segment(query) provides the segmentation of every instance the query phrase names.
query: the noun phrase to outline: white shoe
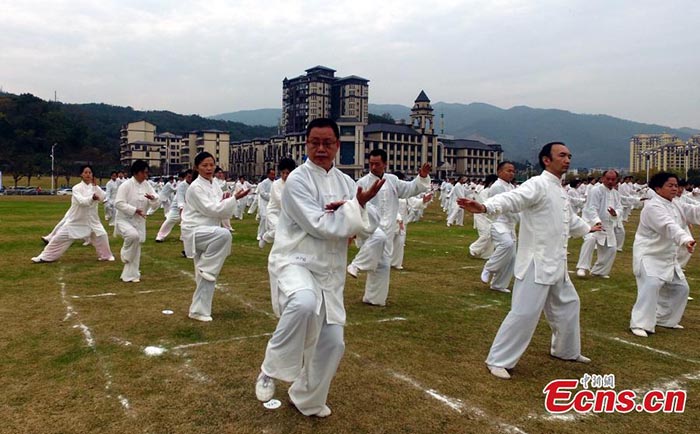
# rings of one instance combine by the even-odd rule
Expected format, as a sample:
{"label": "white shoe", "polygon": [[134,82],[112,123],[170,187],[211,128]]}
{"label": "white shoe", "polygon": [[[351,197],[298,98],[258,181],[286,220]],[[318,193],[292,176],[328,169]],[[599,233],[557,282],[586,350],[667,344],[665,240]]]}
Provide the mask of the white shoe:
{"label": "white shoe", "polygon": [[98,258],[98,261],[104,261],[113,262],[115,261],[115,257],[113,256],[109,256],[111,257],[104,259],[106,258]]}
{"label": "white shoe", "polygon": [[616,249],[617,252],[621,252],[624,250],[622,249]]}
{"label": "white shoe", "polygon": [[203,322],[210,322],[212,321],[212,317],[210,316],[194,313],[189,313],[188,316],[191,319]]}
{"label": "white shoe", "polygon": [[211,282],[215,282],[216,281],[216,277],[210,273],[200,270],[199,269],[199,273],[202,277],[204,279]]}
{"label": "white shoe", "polygon": [[586,364],[591,363],[591,359],[585,356],[581,355],[580,355],[575,359],[573,361]]}
{"label": "white shoe", "polygon": [[577,268],[576,275],[579,277],[586,277],[586,270],[581,268],[579,268],[578,270]]}
{"label": "white shoe", "polygon": [[32,262],[37,263],[42,263],[49,262],[42,259],[38,256],[36,257],[32,257],[31,260]]}
{"label": "white shoe", "polygon": [[347,273],[351,275],[353,278],[357,278],[358,276],[359,271],[358,267],[357,267],[351,263],[347,267]]}
{"label": "white shoe", "polygon": [[598,277],[604,279],[609,279],[610,277],[609,275],[605,275],[591,274],[592,277]]}
{"label": "white shoe", "polygon": [[480,276],[482,282],[485,283],[489,283],[489,282],[491,278],[491,274],[488,270],[484,269],[483,269]]}
{"label": "white shoe", "polygon": [[692,301],[695,299],[693,297],[689,296],[687,297],[688,301]]}
{"label": "white shoe", "polygon": [[47,244],[51,241],[50,240],[48,237],[44,236],[41,237],[41,238],[44,243]]}
{"label": "white shoe", "polygon": [[402,266],[395,266],[397,267],[392,267],[395,268],[397,270],[402,270],[405,268]]}
{"label": "white shoe", "polygon": [[507,288],[500,288],[490,287],[491,290],[504,293],[511,293],[511,290]]}
{"label": "white shoe", "polygon": [[321,418],[325,418],[331,415],[332,413],[331,409],[326,405],[324,405],[322,409],[317,413],[314,415],[313,416]]}
{"label": "white shoe", "polygon": [[636,336],[641,337],[648,337],[648,335],[646,331],[640,328],[630,328],[631,332]]}
{"label": "white shoe", "polygon": [[258,241],[258,245],[260,249],[263,249],[264,248],[266,243],[265,240],[261,239],[259,240]]}
{"label": "white shoe", "polygon": [[[262,402],[266,402],[272,399],[274,395],[275,389],[275,384],[273,378],[266,375],[261,371],[257,378],[255,385],[255,391],[257,399]],[[329,413],[330,415],[330,408]]]}
{"label": "white shoe", "polygon": [[674,326],[669,328],[674,329],[684,329],[684,326],[680,325],[681,324],[677,324]]}
{"label": "white shoe", "polygon": [[508,372],[505,368],[498,367],[487,365],[488,368],[491,374],[496,377],[502,379],[507,380],[511,378],[510,374]]}

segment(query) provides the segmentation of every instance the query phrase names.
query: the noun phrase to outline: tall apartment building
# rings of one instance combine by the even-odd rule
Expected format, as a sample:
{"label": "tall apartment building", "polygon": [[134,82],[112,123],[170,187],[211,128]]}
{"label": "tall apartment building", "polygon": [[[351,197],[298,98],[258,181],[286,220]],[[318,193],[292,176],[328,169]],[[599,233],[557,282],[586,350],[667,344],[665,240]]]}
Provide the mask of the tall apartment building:
{"label": "tall apartment building", "polygon": [[120,159],[122,166],[128,167],[135,161],[140,159],[147,162],[153,174],[174,174],[184,169],[192,167],[196,154],[203,151],[210,152],[216,159],[221,168],[228,173],[230,160],[230,133],[217,130],[205,130],[188,132],[184,137],[168,132],[157,134],[155,125],[146,121],[139,121],[127,124],[121,128]]}
{"label": "tall apartment building", "polygon": [[120,161],[123,166],[128,167],[135,161],[140,159],[146,161],[150,167],[159,170],[161,163],[161,145],[155,143],[156,127],[155,125],[144,120],[133,122],[123,126],[120,132]]}
{"label": "tall apartment building", "polygon": [[[367,125],[368,116],[366,94],[366,80],[358,81],[351,76],[338,90],[338,100],[343,102],[337,112],[331,111],[331,115],[338,123],[340,131],[340,148],[335,161],[336,167],[356,179],[369,171],[368,155],[371,150],[377,148],[386,150],[388,157],[388,171],[400,171],[409,176],[415,176],[423,163],[430,162],[438,176],[452,176],[456,175],[481,176],[495,172],[496,166],[502,159],[502,150],[499,144],[486,144],[477,140],[457,139],[438,139],[435,130],[433,109],[425,92],[421,91],[415,101],[411,112],[410,123],[387,124],[383,123]],[[232,143],[232,172],[258,181],[269,168],[275,167],[281,157],[290,157],[300,164],[305,160],[305,125],[299,124],[292,129],[300,130],[265,139],[261,138]],[[289,95],[289,79],[283,82],[285,95]],[[287,116],[285,125],[290,125],[291,120],[299,116]],[[332,71],[325,68],[321,71],[328,77]],[[307,71],[314,71],[317,67]]]}
{"label": "tall apartment building", "polygon": [[684,141],[672,134],[658,134],[654,135],[640,134],[632,137],[630,141],[630,172],[644,171],[648,169],[654,171],[674,171],[678,173],[685,173],[692,169],[700,169],[700,135],[692,135],[688,141]]}
{"label": "tall apartment building", "polygon": [[188,132],[182,140],[181,157],[181,162],[184,167],[192,168],[194,164],[194,160],[197,154],[204,151],[208,152],[213,155],[218,165],[225,172],[230,175],[230,132],[213,129],[207,130],[199,130]]}

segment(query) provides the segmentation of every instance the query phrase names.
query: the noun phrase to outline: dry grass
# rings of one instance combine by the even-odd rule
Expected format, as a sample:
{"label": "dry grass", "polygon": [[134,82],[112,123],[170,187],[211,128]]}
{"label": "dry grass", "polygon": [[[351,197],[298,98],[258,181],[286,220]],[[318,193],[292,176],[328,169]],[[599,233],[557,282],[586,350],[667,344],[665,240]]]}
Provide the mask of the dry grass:
{"label": "dry grass", "polygon": [[[478,279],[482,261],[467,257],[467,245],[476,238],[469,218],[464,228],[447,228],[435,204],[428,211],[424,221],[410,226],[403,272],[392,271],[390,298],[387,308],[371,308],[360,303],[365,278],[347,280],[346,301],[349,323],[345,330],[346,352],[328,398],[335,415],[324,421],[300,416],[286,400],[286,385],[280,385],[277,395],[284,405],[276,411],[265,410],[254,398],[253,385],[269,334],[277,322],[271,316],[265,252],[257,249],[254,220],[248,214],[243,222],[235,222],[234,249],[221,275],[211,324],[198,323],[185,318],[193,289],[191,262],[180,257],[177,228],[166,243],[156,244],[153,240],[163,213],[149,218],[149,239],[143,247],[141,284],[120,284],[121,263],[97,263],[93,248],[75,244],[58,263],[35,265],[28,260],[43,248],[39,236],[48,232],[68,207],[69,197],[0,197],[0,240],[3,250],[0,298],[2,329],[0,333],[0,433],[133,432],[397,433],[476,432],[563,432],[567,433],[692,432],[700,420],[698,326],[700,301],[690,302],[684,318],[685,331],[659,330],[654,337],[640,342],[626,330],[636,291],[631,269],[632,230],[610,280],[573,279],[582,300],[582,334],[584,353],[595,361],[590,366],[553,360],[548,356],[549,330],[544,319],[509,383],[490,377],[483,363],[495,333],[509,308],[509,295],[487,291]],[[616,374],[618,388],[648,389],[676,379],[689,395],[685,415],[595,415],[568,421],[549,420],[543,406],[542,387],[555,378],[579,378],[585,373]],[[698,258],[693,258],[688,268],[692,294],[697,296]],[[675,358],[611,339],[615,337],[675,354]],[[169,350],[159,358],[144,355],[146,346],[160,346]],[[427,388],[454,401],[456,409],[426,393]],[[571,245],[570,270],[575,266],[580,240]],[[121,240],[112,240],[112,249],[118,256]],[[162,315],[162,309],[173,309],[175,315]]]}

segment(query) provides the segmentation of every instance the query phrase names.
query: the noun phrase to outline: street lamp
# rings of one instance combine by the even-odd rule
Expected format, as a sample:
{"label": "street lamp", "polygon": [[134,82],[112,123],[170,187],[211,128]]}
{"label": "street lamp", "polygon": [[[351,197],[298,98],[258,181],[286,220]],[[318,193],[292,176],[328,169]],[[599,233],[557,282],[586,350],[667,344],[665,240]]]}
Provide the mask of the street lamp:
{"label": "street lamp", "polygon": [[55,194],[54,187],[54,150],[58,143],[54,143],[51,148],[51,194]]}

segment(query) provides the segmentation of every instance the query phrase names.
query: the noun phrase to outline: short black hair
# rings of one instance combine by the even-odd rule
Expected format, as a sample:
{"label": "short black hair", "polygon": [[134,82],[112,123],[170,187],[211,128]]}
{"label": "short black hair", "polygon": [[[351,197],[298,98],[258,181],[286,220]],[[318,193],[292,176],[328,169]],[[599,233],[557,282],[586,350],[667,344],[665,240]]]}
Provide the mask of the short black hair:
{"label": "short black hair", "polygon": [[148,163],[146,161],[142,160],[137,160],[132,163],[130,170],[131,172],[132,177],[133,176],[137,173],[142,172],[149,169]]}
{"label": "short black hair", "polygon": [[274,167],[269,167],[271,168],[268,168],[266,173],[268,176],[270,172],[274,172],[275,171]]}
{"label": "short black hair", "polygon": [[649,184],[649,188],[654,190],[658,188],[662,188],[665,183],[671,178],[675,178],[678,182],[679,177],[676,174],[668,172],[659,172],[651,177]]}
{"label": "short black hair", "polygon": [[339,139],[340,135],[339,128],[336,122],[329,118],[318,118],[311,121],[308,125],[306,131],[306,137],[308,138],[312,129],[315,128],[324,128],[328,127],[332,128],[336,139]]}
{"label": "short black hair", "polygon": [[94,176],[94,171],[91,165],[89,164],[85,164],[81,166],[80,167],[80,172],[78,173],[82,174],[82,173],[86,168],[90,168],[90,169],[93,173]]}
{"label": "short black hair", "polygon": [[616,177],[616,179],[619,179],[619,172],[617,170],[613,169],[608,169],[603,172],[603,176],[604,176],[609,172],[611,171],[615,173]]}
{"label": "short black hair", "polygon": [[293,159],[289,158],[282,158],[279,162],[278,167],[278,169],[281,173],[281,171],[286,170],[293,171],[296,167],[296,163]]}
{"label": "short black hair", "polygon": [[501,170],[504,166],[509,164],[513,166],[515,169],[515,165],[512,161],[504,160],[497,165],[497,172]]}
{"label": "short black hair", "polygon": [[487,175],[484,181],[484,187],[487,188],[491,186],[498,178],[499,177],[495,174],[490,174],[488,175]]}
{"label": "short black hair", "polygon": [[544,157],[548,157],[548,158],[552,159],[551,150],[554,145],[561,145],[566,146],[566,144],[560,141],[553,141],[555,142],[550,142],[544,145],[538,155],[539,163],[542,169],[546,169],[544,162]]}
{"label": "short black hair", "polygon": [[117,171],[111,171],[110,176],[111,177],[112,175],[116,175],[118,174]]}
{"label": "short black hair", "polygon": [[369,157],[374,156],[380,156],[383,163],[387,163],[387,155],[386,151],[382,149],[376,148],[377,149],[373,149],[369,154]]}
{"label": "short black hair", "polygon": [[580,185],[582,181],[580,179],[576,178],[571,180],[568,183],[571,188],[576,188]]}
{"label": "short black hair", "polygon": [[198,153],[194,160],[194,164],[196,168],[201,162],[207,158],[211,158],[215,161],[216,161],[213,156],[213,155],[208,152],[205,151]]}

